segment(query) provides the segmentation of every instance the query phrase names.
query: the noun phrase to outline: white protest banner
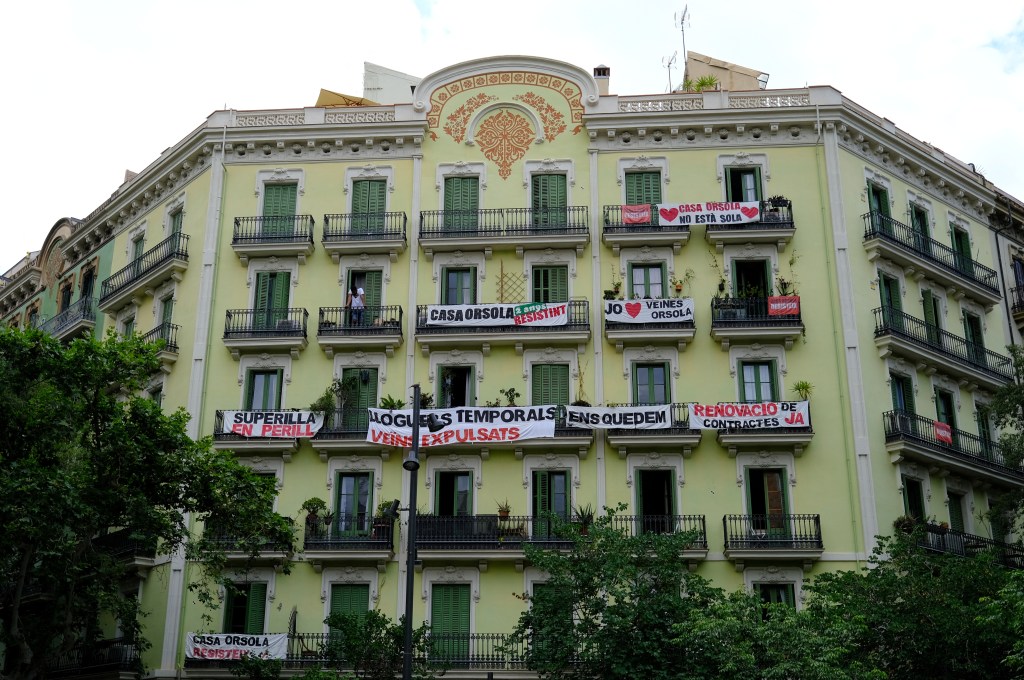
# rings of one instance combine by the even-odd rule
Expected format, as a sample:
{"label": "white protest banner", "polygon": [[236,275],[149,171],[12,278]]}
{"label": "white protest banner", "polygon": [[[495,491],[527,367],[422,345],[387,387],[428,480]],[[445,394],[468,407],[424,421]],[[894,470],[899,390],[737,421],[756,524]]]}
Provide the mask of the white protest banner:
{"label": "white protest banner", "polygon": [[571,406],[566,406],[566,424],[575,427],[593,429],[621,428],[626,429],[664,429],[673,427],[672,405],[657,405],[655,406],[619,406],[606,408]]}
{"label": "white protest banner", "polygon": [[695,429],[770,429],[809,426],[809,410],[807,401],[789,402],[738,403],[701,404],[695,403],[689,404],[689,427]]}
{"label": "white protest banner", "polygon": [[285,659],[287,650],[287,634],[203,634],[187,633],[185,653],[186,658],[197,659],[239,660],[248,655],[264,659]]}
{"label": "white protest banner", "polygon": [[721,225],[726,224],[739,224],[760,221],[760,204],[756,201],[750,202],[718,202],[657,204],[659,222],[661,226],[703,224]]}
{"label": "white protest banner", "polygon": [[428,305],[426,311],[426,322],[428,326],[553,326],[566,325],[568,318],[568,303],[532,303],[510,304],[495,303],[474,305]]}
{"label": "white protest banner", "polygon": [[605,301],[605,308],[604,312],[606,321],[621,323],[663,323],[693,321],[694,304],[692,298],[673,298],[669,299],[646,299],[627,301]]}
{"label": "white protest banner", "polygon": [[235,434],[248,437],[285,438],[313,437],[324,424],[324,414],[319,412],[305,411],[224,411],[221,432],[227,434]]}
{"label": "white protest banner", "polygon": [[[557,407],[552,405],[526,407],[425,409],[420,411],[420,446],[425,447],[459,443],[483,443],[514,442],[529,439],[554,437]],[[374,409],[369,410],[369,424],[366,441],[373,443],[405,448],[412,447],[413,409],[396,410]],[[442,429],[431,433],[427,426],[429,415],[435,415]]]}

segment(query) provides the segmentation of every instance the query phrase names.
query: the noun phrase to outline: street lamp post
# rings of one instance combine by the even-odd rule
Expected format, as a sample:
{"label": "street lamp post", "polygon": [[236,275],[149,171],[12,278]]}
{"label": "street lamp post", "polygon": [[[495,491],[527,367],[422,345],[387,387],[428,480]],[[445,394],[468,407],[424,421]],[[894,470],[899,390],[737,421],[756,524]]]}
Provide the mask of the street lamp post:
{"label": "street lamp post", "polygon": [[404,643],[403,680],[412,680],[413,648],[413,603],[414,573],[416,557],[415,543],[416,539],[417,475],[420,464],[418,456],[419,444],[420,386],[416,383],[413,387],[413,407],[412,440],[409,455],[403,463],[403,468],[409,472],[408,522],[407,531],[405,607],[404,624]]}

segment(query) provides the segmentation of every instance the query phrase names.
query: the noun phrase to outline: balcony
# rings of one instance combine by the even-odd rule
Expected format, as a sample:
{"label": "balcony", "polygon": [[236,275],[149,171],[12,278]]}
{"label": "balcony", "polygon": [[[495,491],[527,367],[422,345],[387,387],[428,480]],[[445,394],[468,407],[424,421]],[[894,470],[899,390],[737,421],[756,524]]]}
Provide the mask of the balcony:
{"label": "balcony", "polygon": [[98,550],[122,561],[131,564],[138,569],[141,574],[145,574],[153,566],[156,555],[156,541],[133,536],[129,529],[120,529],[94,538],[93,543]]}
{"label": "balcony", "polygon": [[[808,422],[804,424],[794,424],[781,427],[749,428],[724,428],[717,431],[717,441],[728,453],[729,457],[734,457],[742,450],[783,450],[791,452],[796,457],[802,456],[805,448],[812,441],[814,434],[810,418],[810,406],[808,402]],[[791,412],[780,411],[777,416],[781,423],[785,424],[788,418],[795,420]],[[795,402],[780,402],[782,405]]]}
{"label": "balcony", "polygon": [[514,251],[521,258],[526,249],[574,248],[580,257],[590,238],[588,208],[584,206],[570,206],[558,208],[516,208],[477,210],[421,211],[420,216],[420,245],[429,260],[435,252],[456,251],[483,251],[486,259],[490,259],[495,249]]}
{"label": "balcony", "polygon": [[990,309],[1001,300],[997,273],[993,270],[906,225],[876,211],[862,215],[865,226],[864,245],[870,261],[883,257],[904,267],[905,271],[916,278],[926,277],[942,284],[956,297],[968,296]]}
{"label": "balcony", "polygon": [[242,264],[247,266],[249,258],[262,257],[296,257],[300,264],[305,264],[306,257],[312,253],[314,248],[313,236],[314,220],[311,215],[294,215],[292,216],[256,216],[235,218],[232,242],[232,248],[239,257]]}
{"label": "balcony", "polygon": [[417,519],[416,546],[417,557],[425,562],[436,561],[450,562],[460,560],[476,563],[491,560],[507,560],[522,565],[525,560],[524,544],[528,543],[554,549],[571,547],[571,541],[556,534],[558,520],[547,517],[511,516],[503,518],[496,515],[454,516],[419,515]]}
{"label": "balcony", "polygon": [[[684,457],[689,457],[700,441],[702,431],[689,428],[688,404],[683,403],[672,404],[672,427],[663,429],[630,429],[616,428],[607,430],[608,445],[617,449],[620,457],[625,459],[632,447],[637,452],[644,452],[656,449],[670,449],[674,452],[681,452]],[[644,406],[640,404],[629,404],[630,407]]]}
{"label": "balcony", "polygon": [[935,430],[936,421],[903,411],[893,410],[883,414],[887,450],[890,454],[890,460],[895,464],[907,459],[918,461],[930,468],[937,467],[954,474],[1003,486],[1024,487],[1024,467],[1012,464],[1005,460],[998,444],[981,438],[976,435],[952,428],[949,437]]}
{"label": "balcony", "polygon": [[[575,299],[564,303],[548,303],[547,308],[555,312],[564,312],[565,322],[558,325],[542,325],[530,323],[516,323],[514,317],[531,312],[537,303],[454,305],[418,305],[417,310],[416,339],[424,356],[429,356],[431,349],[470,348],[480,349],[488,356],[492,346],[514,346],[519,355],[526,346],[576,345],[581,353],[590,338],[589,305],[586,299]],[[488,316],[496,321],[492,324],[479,321]]]}
{"label": "balcony", "polygon": [[369,420],[369,413],[366,408],[344,407],[326,414],[325,422],[315,437],[309,441],[325,463],[331,454],[361,452],[365,454],[372,447],[377,446],[382,459],[387,460],[390,454],[390,448],[367,442],[367,436]]}
{"label": "balcony", "polygon": [[[144,293],[148,294],[162,283],[171,279],[179,282],[188,265],[188,235],[179,232],[172,235],[102,282],[98,308],[105,313],[112,313],[127,305]],[[141,301],[136,299],[135,304]]]}
{"label": "balcony", "polygon": [[1024,325],[1024,285],[1020,285],[1009,289],[1009,300],[1011,304],[1011,309],[1014,319],[1018,325]]}
{"label": "balcony", "polygon": [[956,378],[960,384],[970,390],[981,388],[994,391],[1011,382],[1014,376],[1011,360],[1007,357],[985,349],[982,345],[968,342],[965,338],[955,335],[891,307],[882,307],[874,309],[875,323],[875,343],[882,358],[892,355],[902,356],[915,364],[919,370],[938,371]]}
{"label": "balcony", "polygon": [[615,515],[612,519],[611,526],[630,536],[655,533],[660,534],[692,532],[696,537],[682,552],[681,558],[688,563],[690,569],[694,570],[699,562],[706,558],[708,550],[705,515]]}
{"label": "balcony", "polygon": [[622,247],[670,246],[677,255],[688,241],[690,234],[689,225],[676,225],[660,226],[657,214],[657,206],[651,205],[651,219],[640,223],[623,221],[622,205],[604,205],[602,241],[612,248],[614,255],[618,256]]}
{"label": "balcony", "polygon": [[341,255],[358,255],[364,253],[387,253],[391,262],[396,262],[399,254],[405,251],[407,242],[406,238],[407,216],[405,212],[390,212],[386,213],[362,213],[330,214],[324,215],[323,247],[331,256],[334,263],[339,264]]}
{"label": "balcony", "polygon": [[[673,344],[682,352],[695,335],[695,326],[692,313],[692,301],[687,298],[670,298],[665,300],[604,301],[604,334],[606,339],[615,345],[616,350],[621,353],[625,346],[644,346],[652,344]],[[645,304],[656,308],[651,310],[652,315],[662,315],[662,319],[636,323],[630,321],[612,320],[608,317],[627,318],[631,316],[642,318],[640,310]],[[680,304],[685,301],[690,305],[685,315]]]}
{"label": "balcony", "polygon": [[[273,455],[280,455],[285,463],[290,462],[293,454],[298,448],[298,440],[294,438],[248,437],[230,432],[224,432],[224,411],[216,410],[215,417],[213,439],[213,448],[220,450],[226,450],[260,456]],[[234,409],[238,410],[252,410],[250,409]]]}
{"label": "balcony", "polygon": [[87,297],[79,300],[57,315],[41,324],[38,328],[60,340],[73,338],[92,331],[95,327],[96,305],[96,298]]}
{"label": "balcony", "polygon": [[294,548],[291,544],[279,543],[268,539],[251,541],[246,537],[242,537],[229,531],[218,531],[212,527],[207,527],[204,531],[204,537],[216,547],[224,551],[228,563],[244,562],[254,564],[281,564],[291,557]]}
{"label": "balcony", "polygon": [[237,361],[243,353],[288,351],[295,360],[308,343],[307,338],[308,310],[302,308],[268,308],[270,309],[251,310],[243,309],[227,310],[223,340],[225,345],[231,352],[233,358]]}
{"label": "balcony", "polygon": [[88,677],[98,680],[118,678],[137,678],[143,671],[139,647],[127,638],[115,638],[95,641],[92,645],[80,645],[60,654],[51,655],[46,658],[44,676],[51,678],[77,678]]}
{"label": "balcony", "polygon": [[312,563],[316,571],[321,571],[323,566],[358,561],[368,561],[376,563],[383,570],[384,564],[393,557],[394,528],[395,522],[394,518],[364,516],[343,516],[327,527],[322,519],[313,523],[305,522],[304,551],[306,559]]}
{"label": "balcony", "polygon": [[743,298],[717,297],[712,299],[711,310],[712,314],[711,337],[720,343],[723,350],[727,351],[731,343],[769,343],[784,344],[787,349],[791,349],[793,344],[804,332],[800,309],[800,298],[796,296]]}
{"label": "balcony", "polygon": [[172,365],[176,362],[178,355],[177,333],[179,329],[178,325],[167,322],[164,322],[142,336],[142,341],[150,343],[159,342],[158,358],[161,362],[161,369],[169,374]]}
{"label": "balcony", "polygon": [[319,313],[317,341],[328,358],[332,358],[336,351],[351,351],[361,348],[365,350],[371,348],[385,351],[388,357],[393,357],[395,349],[403,343],[403,311],[401,306],[375,306],[357,310],[341,307],[320,307]]}
{"label": "balcony", "polygon": [[776,245],[779,252],[783,251],[795,233],[795,226],[793,218],[791,201],[786,200],[776,201],[760,201],[760,221],[744,223],[716,224],[707,224],[705,236],[707,241],[715,246],[717,252],[722,253],[725,245],[744,245],[750,243],[772,243]]}
{"label": "balcony", "polygon": [[823,553],[823,545],[820,521],[820,516],[816,514],[752,514],[748,515],[724,515],[723,522],[725,541],[725,557],[734,563],[736,571],[742,571],[748,562],[799,562],[806,572]]}
{"label": "balcony", "polygon": [[1024,547],[964,532],[930,523],[923,525],[924,533],[919,545],[929,551],[963,557],[972,557],[981,553],[990,553],[997,562],[1009,569],[1024,569]]}

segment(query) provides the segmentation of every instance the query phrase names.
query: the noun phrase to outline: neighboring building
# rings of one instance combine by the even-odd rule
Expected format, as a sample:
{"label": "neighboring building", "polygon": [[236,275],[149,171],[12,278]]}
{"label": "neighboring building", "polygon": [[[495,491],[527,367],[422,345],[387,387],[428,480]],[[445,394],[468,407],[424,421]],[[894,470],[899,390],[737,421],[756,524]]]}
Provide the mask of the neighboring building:
{"label": "neighboring building", "polygon": [[[697,528],[703,539],[681,558],[725,588],[746,587],[799,606],[804,581],[820,572],[861,567],[875,542],[902,514],[949,524],[949,532],[933,527],[934,547],[955,552],[1007,538],[983,518],[994,497],[1024,484],[1024,471],[1003,461],[987,405],[996,390],[1014,379],[1006,352],[1024,322],[1024,210],[981,174],[826,87],[644,96],[607,95],[608,68],[593,76],[575,65],[512,55],[460,63],[422,78],[407,104],[215,112],[83,220],[60,220],[41,248],[3,275],[0,322],[43,326],[60,337],[110,328],[165,339],[164,368],[149,389],[168,408],[188,409],[192,436],[214,435],[216,445],[278,481],[277,511],[297,519],[305,543],[289,576],[274,569],[284,555],[269,550],[249,576],[242,595],[229,594],[212,614],[216,631],[324,634],[327,612],[375,607],[397,619],[405,600],[405,531],[371,517],[380,503],[408,497],[402,450],[366,442],[367,408],[390,396],[407,402],[416,382],[440,406],[485,405],[513,387],[521,404],[671,404],[677,427],[661,430],[558,430],[552,439],[423,449],[419,482],[420,528],[414,616],[441,631],[470,635],[461,649],[477,666],[452,675],[508,677],[522,673],[486,646],[509,629],[524,603],[515,597],[545,578],[525,560],[522,542],[546,538],[541,514],[625,503],[633,531]],[[206,676],[202,662],[184,661],[184,633],[203,630],[203,609],[188,593],[189,566],[177,554],[147,563],[141,593],[152,650],[143,659],[153,675]],[[315,439],[248,439],[218,432],[223,410],[305,409],[335,377],[345,384],[346,398]],[[811,382],[810,420],[779,429],[690,430],[686,403],[798,401],[799,382]],[[429,325],[426,306],[565,301],[568,323],[535,328]],[[760,218],[750,222],[659,226],[657,212],[623,208],[671,203],[754,202]],[[605,298],[630,300],[693,298],[693,317],[637,324],[605,319]],[[311,496],[321,496],[336,515],[331,532],[305,532],[300,505]],[[289,654],[314,661],[313,637],[292,636]],[[358,314],[344,308],[351,287],[365,289],[365,309]],[[497,503],[507,498],[512,518],[498,520]]]}

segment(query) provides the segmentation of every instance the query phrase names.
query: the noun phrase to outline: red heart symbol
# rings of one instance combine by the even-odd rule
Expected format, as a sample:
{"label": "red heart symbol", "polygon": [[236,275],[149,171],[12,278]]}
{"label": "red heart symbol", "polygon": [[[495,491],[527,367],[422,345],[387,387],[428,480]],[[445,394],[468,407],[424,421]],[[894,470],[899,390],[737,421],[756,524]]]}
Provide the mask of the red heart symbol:
{"label": "red heart symbol", "polygon": [[626,312],[633,318],[636,318],[640,312],[642,307],[641,303],[626,303],[625,308]]}
{"label": "red heart symbol", "polygon": [[741,207],[740,210],[742,214],[748,218],[753,218],[757,216],[759,211],[758,207]]}
{"label": "red heart symbol", "polygon": [[677,217],[679,213],[678,208],[670,208],[666,209],[664,208],[659,211],[662,219],[669,222],[673,222]]}

